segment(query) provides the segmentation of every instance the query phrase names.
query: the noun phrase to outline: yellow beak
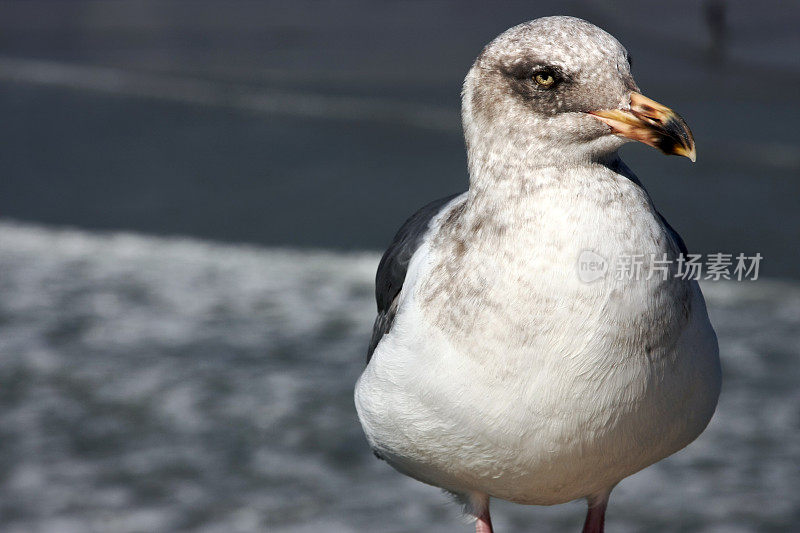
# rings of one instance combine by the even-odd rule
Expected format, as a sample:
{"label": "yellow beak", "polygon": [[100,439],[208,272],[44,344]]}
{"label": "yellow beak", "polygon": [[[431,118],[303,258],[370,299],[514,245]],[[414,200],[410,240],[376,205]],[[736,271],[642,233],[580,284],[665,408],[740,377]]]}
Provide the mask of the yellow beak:
{"label": "yellow beak", "polygon": [[615,134],[648,144],[667,154],[681,155],[689,158],[693,163],[696,159],[696,152],[694,140],[691,131],[682,118],[673,110],[638,93],[632,91],[631,95],[630,109],[616,109],[592,111],[589,113],[609,125]]}

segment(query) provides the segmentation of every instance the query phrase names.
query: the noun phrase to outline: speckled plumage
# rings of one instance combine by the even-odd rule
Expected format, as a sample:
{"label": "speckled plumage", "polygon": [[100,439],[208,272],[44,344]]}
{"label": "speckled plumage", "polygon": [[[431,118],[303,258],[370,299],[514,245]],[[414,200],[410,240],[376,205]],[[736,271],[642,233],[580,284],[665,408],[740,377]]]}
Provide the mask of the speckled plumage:
{"label": "speckled plumage", "polygon": [[[373,356],[356,387],[356,406],[368,440],[378,454],[401,472],[459,495],[477,517],[490,496],[527,504],[556,504],[583,497],[603,502],[618,481],[686,446],[700,434],[714,412],[720,384],[717,345],[697,283],[677,278],[621,279],[609,275],[592,283],[581,282],[576,271],[578,256],[586,249],[612,261],[622,255],[641,254],[676,259],[684,245],[659,214],[641,183],[619,159],[616,150],[625,141],[587,111],[627,106],[635,87],[626,51],[612,36],[582,20],[566,17],[550,17],[515,26],[486,46],[467,75],[461,97],[470,175],[470,191],[448,202],[427,219],[396,296],[394,321],[382,331]],[[561,77],[560,85],[545,91],[530,81],[531,74],[545,65]]]}

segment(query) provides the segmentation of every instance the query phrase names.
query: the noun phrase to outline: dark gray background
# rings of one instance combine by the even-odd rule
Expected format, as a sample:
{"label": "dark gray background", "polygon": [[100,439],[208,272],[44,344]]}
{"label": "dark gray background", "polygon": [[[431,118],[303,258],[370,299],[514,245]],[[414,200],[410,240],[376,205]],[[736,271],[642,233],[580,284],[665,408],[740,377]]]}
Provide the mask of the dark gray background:
{"label": "dark gray background", "polygon": [[764,274],[797,278],[800,176],[800,109],[795,101],[800,90],[800,9],[796,3],[728,1],[723,36],[715,40],[701,2],[253,2],[137,2],[37,1],[0,2],[0,217],[96,229],[121,229],[265,244],[344,249],[381,249],[407,215],[430,199],[466,188],[467,175],[458,114],[460,82],[481,47],[508,26],[546,14],[571,14],[586,18],[614,34],[633,53],[635,77],[646,94],[678,110],[694,130],[698,149],[698,163],[662,155],[642,145],[626,146],[622,154],[647,185],[657,205],[685,238],[692,252],[762,252]]}

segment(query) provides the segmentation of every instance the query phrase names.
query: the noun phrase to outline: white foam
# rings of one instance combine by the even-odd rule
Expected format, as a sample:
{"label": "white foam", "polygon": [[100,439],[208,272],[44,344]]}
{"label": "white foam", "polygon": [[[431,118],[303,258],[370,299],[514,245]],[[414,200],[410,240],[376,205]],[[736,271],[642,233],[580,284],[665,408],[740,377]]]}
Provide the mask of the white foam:
{"label": "white foam", "polygon": [[[403,477],[372,457],[363,439],[352,405],[352,386],[362,368],[374,310],[373,279],[380,254],[267,248],[119,233],[101,233],[0,221],[0,427],[4,428],[3,459],[10,475],[0,480],[0,502],[14,507],[14,516],[0,514],[0,529],[9,531],[192,530],[201,531],[311,531],[323,524],[336,531],[449,531],[462,527],[457,510],[436,490]],[[725,380],[718,411],[708,430],[686,450],[622,482],[612,497],[608,528],[621,531],[662,530],[702,531],[737,523],[746,530],[787,529],[800,503],[795,477],[800,445],[797,349],[800,344],[800,284],[794,281],[760,280],[755,282],[703,283],[711,317],[719,335]],[[534,523],[541,532],[578,528],[584,508],[577,504],[544,509],[495,504],[498,529]]]}

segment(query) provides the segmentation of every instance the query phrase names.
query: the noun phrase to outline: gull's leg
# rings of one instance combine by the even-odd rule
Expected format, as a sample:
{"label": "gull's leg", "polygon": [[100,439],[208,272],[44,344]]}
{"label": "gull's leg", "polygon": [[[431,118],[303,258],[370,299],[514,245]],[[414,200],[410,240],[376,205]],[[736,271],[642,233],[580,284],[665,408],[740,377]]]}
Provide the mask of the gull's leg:
{"label": "gull's leg", "polygon": [[600,496],[587,498],[588,508],[586,518],[583,529],[583,533],[604,533],[604,526],[605,514],[610,491]]}
{"label": "gull's leg", "polygon": [[470,494],[468,507],[472,515],[476,516],[476,533],[493,533],[489,508],[489,496],[484,494]]}
{"label": "gull's leg", "polygon": [[493,531],[488,505],[487,505],[484,511],[477,517],[476,526],[476,533],[493,533]]}

